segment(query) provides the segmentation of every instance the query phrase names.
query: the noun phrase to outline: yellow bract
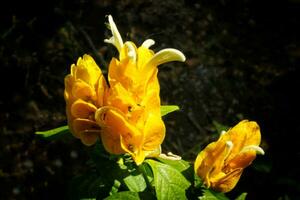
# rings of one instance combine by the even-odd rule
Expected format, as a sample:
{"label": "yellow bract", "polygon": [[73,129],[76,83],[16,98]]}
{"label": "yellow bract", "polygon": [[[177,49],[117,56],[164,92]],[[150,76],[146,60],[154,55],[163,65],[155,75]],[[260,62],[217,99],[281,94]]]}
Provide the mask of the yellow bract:
{"label": "yellow bract", "polygon": [[234,188],[240,177],[244,168],[251,164],[251,163],[255,158],[257,153],[264,154],[263,149],[259,147],[261,139],[260,129],[256,122],[244,120],[237,124],[237,125],[221,135],[218,141],[209,144],[204,150],[200,152],[196,159],[194,166],[195,172],[204,182],[206,186],[220,192],[228,192]]}
{"label": "yellow bract", "polygon": [[66,102],[66,111],[68,120],[68,124],[71,131],[74,136],[81,139],[82,142],[86,145],[91,145],[95,143],[100,134],[100,128],[95,121],[94,114],[99,107],[103,106],[103,104],[107,88],[106,82],[99,67],[97,65],[91,56],[87,55],[84,55],[83,58],[79,58],[76,65],[74,63],[71,67],[71,73],[65,77],[65,88],[64,95]]}
{"label": "yellow bract", "polygon": [[179,51],[175,49],[164,49],[156,53],[149,49],[155,42],[151,39],[146,40],[138,49],[133,42],[128,41],[124,43],[118,30],[111,16],[108,16],[109,24],[112,34],[111,38],[104,41],[113,44],[119,52],[119,58],[112,58],[108,68],[108,75],[109,89],[106,84],[105,80],[100,70],[91,57],[86,55],[78,60],[77,65],[71,65],[71,74],[66,77],[65,86],[65,97],[67,104],[67,114],[70,128],[75,137],[81,138],[84,144],[94,144],[100,132],[102,142],[106,150],[113,154],[118,154],[129,153],[138,165],[142,163],[146,156],[158,156],[160,153],[160,148],[165,136],[165,126],[161,118],[160,107],[159,84],[157,76],[158,70],[157,66],[164,63],[172,61],[185,61],[184,55]]}

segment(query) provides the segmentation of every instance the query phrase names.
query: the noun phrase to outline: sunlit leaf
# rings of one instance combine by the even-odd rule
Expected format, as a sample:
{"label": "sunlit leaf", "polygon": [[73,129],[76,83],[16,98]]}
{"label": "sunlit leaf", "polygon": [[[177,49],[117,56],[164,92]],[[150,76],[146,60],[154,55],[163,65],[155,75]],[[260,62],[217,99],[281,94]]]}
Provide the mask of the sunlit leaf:
{"label": "sunlit leaf", "polygon": [[145,161],[150,165],[154,175],[154,185],[156,193],[156,196],[158,200],[174,200],[178,199],[179,200],[187,199],[186,196],[185,192],[187,188],[191,185],[189,181],[187,181],[185,177],[177,170],[170,166],[154,160],[149,159]]}
{"label": "sunlit leaf", "polygon": [[146,183],[146,182],[142,174],[137,174],[139,175],[130,175],[123,179],[126,185],[130,191],[135,192],[141,192],[145,190],[147,186]]}
{"label": "sunlit leaf", "polygon": [[171,160],[160,158],[156,158],[161,162],[171,166],[180,172],[181,172],[189,168],[190,166],[189,162],[186,161],[181,159],[182,160]]}
{"label": "sunlit leaf", "polygon": [[164,116],[172,112],[176,111],[180,109],[177,105],[162,105],[161,108],[161,116]]}
{"label": "sunlit leaf", "polygon": [[150,166],[146,163],[144,162],[143,164],[139,166],[140,170],[143,171],[144,175],[145,177],[146,175],[146,177],[150,183],[150,184],[153,183],[153,177],[154,179],[153,174],[153,173]]}

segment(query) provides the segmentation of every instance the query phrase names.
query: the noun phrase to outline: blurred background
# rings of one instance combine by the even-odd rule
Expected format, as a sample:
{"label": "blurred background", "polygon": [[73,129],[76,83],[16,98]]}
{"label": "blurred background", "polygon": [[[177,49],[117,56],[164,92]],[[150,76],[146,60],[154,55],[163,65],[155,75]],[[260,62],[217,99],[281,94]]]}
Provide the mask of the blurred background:
{"label": "blurred background", "polygon": [[243,119],[256,120],[261,127],[262,145],[267,155],[259,157],[244,172],[237,187],[227,195],[234,198],[242,192],[248,192],[248,199],[268,199],[287,200],[300,198],[300,163],[299,135],[300,125],[299,93],[300,79],[300,38],[300,0],[277,1],[231,0],[212,1],[208,0],[164,0],[126,0],[122,1],[104,0],[54,0],[37,2],[23,1],[8,1],[7,5],[1,4],[0,24],[0,199],[66,199],[69,182],[75,176],[87,170],[86,164],[88,157],[85,147],[76,139],[49,141],[39,139],[33,133],[38,130],[47,130],[66,124],[64,95],[64,76],[69,73],[70,65],[85,53],[91,54],[105,72],[111,57],[116,55],[115,48],[102,42],[111,35],[105,25],[106,15],[112,14],[124,40],[132,40],[138,45],[148,38],[156,40],[154,51],[169,47],[176,48],[185,53],[187,59],[185,63],[170,63],[159,67],[159,75],[162,104],[175,104],[181,106],[181,111],[170,114],[164,118],[167,128],[167,135],[163,145],[163,149],[183,156],[185,160],[193,161],[200,150],[217,138],[222,129],[233,126]]}

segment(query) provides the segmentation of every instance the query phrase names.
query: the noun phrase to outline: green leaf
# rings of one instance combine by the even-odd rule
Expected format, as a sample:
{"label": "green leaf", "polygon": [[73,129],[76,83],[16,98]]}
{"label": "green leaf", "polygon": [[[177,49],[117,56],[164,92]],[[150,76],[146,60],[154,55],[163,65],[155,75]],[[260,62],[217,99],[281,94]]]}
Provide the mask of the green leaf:
{"label": "green leaf", "polygon": [[146,180],[146,183],[150,183],[148,184],[153,186],[153,173],[150,166],[147,163],[143,162],[142,165],[139,165],[139,168],[143,175],[145,180]]}
{"label": "green leaf", "polygon": [[176,111],[180,109],[177,105],[162,105],[161,108],[161,116],[164,116],[172,112]]}
{"label": "green leaf", "polygon": [[171,166],[175,169],[179,171],[188,181],[193,182],[194,180],[194,169],[192,165],[190,165],[190,163],[186,161],[181,159],[182,160],[172,160],[160,158],[155,158],[161,162]]}
{"label": "green leaf", "polygon": [[246,200],[247,193],[245,192],[241,194],[234,200]]}
{"label": "green leaf", "polygon": [[119,180],[115,179],[114,182],[114,183],[111,189],[110,194],[111,195],[118,193],[119,189],[121,185],[121,182]]}
{"label": "green leaf", "polygon": [[145,190],[147,186],[146,182],[142,174],[137,174],[139,175],[130,175],[123,179],[126,185],[130,191],[135,192],[141,192]]}
{"label": "green leaf", "polygon": [[161,158],[157,158],[157,160],[159,160],[161,162],[171,166],[180,172],[181,172],[189,168],[190,166],[189,162],[186,161],[181,159],[182,160],[170,160]]}
{"label": "green leaf", "polygon": [[45,131],[38,131],[34,133],[42,137],[43,138],[53,138],[55,135],[55,137],[59,137],[64,135],[68,133],[69,133],[69,128],[67,124],[66,126],[62,126],[57,128]]}
{"label": "green leaf", "polygon": [[230,199],[226,197],[223,193],[219,193],[211,190],[209,189],[203,189],[203,196],[199,197],[200,200],[228,200]]}
{"label": "green leaf", "polygon": [[189,181],[187,181],[185,177],[177,170],[170,166],[154,160],[149,159],[145,161],[150,165],[154,175],[154,183],[156,194],[158,200],[168,200],[179,199],[177,200],[187,199],[185,193],[186,189],[191,185]]}
{"label": "green leaf", "polygon": [[122,192],[116,193],[104,199],[105,200],[118,200],[122,199],[129,200],[140,200],[138,193],[130,191],[126,191]]}

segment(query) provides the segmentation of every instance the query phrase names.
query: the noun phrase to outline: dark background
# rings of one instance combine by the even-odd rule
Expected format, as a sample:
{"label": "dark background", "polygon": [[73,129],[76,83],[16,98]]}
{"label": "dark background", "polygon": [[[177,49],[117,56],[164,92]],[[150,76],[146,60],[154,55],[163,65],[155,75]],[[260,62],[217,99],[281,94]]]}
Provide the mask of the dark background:
{"label": "dark background", "polygon": [[255,120],[260,124],[262,135],[262,145],[267,155],[258,157],[253,164],[245,170],[238,185],[228,196],[234,197],[243,192],[248,192],[248,199],[279,199],[284,200],[300,198],[299,168],[300,154],[299,146],[300,122],[299,73],[300,48],[299,44],[300,0],[273,1],[229,0],[212,1],[208,0],[191,1],[175,0],[151,0],[147,1],[127,0],[121,1],[55,0],[34,2],[26,1],[11,1],[1,5],[0,40],[0,199],[67,199],[68,184],[72,177],[85,171],[88,158],[85,147],[76,139],[49,141],[39,140],[33,133],[38,130],[46,130],[66,124],[65,107],[63,96],[64,85],[63,80],[64,76],[69,73],[70,65],[85,53],[92,55],[105,72],[109,59],[117,53],[112,46],[103,43],[103,39],[111,36],[104,24],[107,20],[105,15],[112,14],[124,40],[133,40],[138,46],[147,38],[155,39],[156,45],[152,47],[155,51],[169,47],[180,49],[188,57],[185,63],[171,63],[160,66],[161,99],[163,104],[178,104],[182,110],[164,118],[167,126],[167,136],[163,144],[164,151],[170,151],[182,155],[185,159],[193,161],[200,150],[207,144],[217,138],[220,126],[232,126],[244,119]]}

